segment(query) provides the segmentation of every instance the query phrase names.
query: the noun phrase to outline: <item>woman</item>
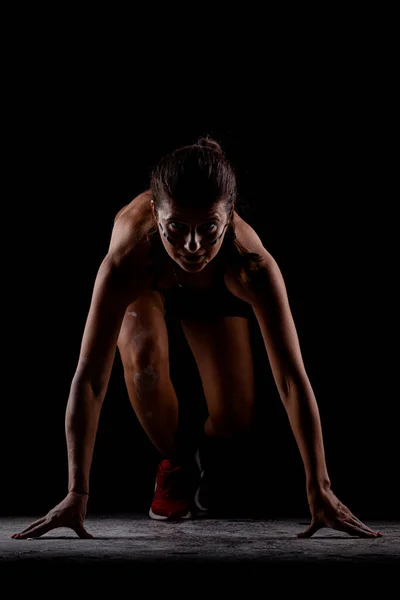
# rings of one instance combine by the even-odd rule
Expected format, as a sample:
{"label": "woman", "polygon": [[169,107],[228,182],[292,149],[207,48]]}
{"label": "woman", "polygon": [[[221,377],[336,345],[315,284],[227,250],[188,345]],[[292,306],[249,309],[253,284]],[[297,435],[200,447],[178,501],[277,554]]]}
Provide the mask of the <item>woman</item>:
{"label": "woman", "polygon": [[[283,279],[279,267],[254,230],[235,212],[236,182],[233,170],[215,141],[204,138],[163,158],[152,174],[150,188],[117,213],[108,252],[98,271],[76,371],[72,383],[66,411],[66,431],[69,467],[69,491],[65,499],[44,517],[12,537],[19,539],[39,536],[59,526],[70,527],[81,537],[92,537],[84,527],[89,489],[89,474],[101,407],[105,396],[117,346],[121,356],[129,398],[140,422],[150,439],[163,457],[158,468],[155,491],[149,514],[154,519],[190,518],[195,507],[205,508],[205,473],[195,469],[199,456],[198,447],[206,449],[208,439],[229,436],[251,424],[254,387],[248,318],[252,310],[259,324],[279,394],[287,413],[305,467],[307,495],[312,518],[311,525],[298,536],[309,537],[322,527],[330,527],[361,537],[380,537],[380,533],[373,531],[354,516],[332,492],[327,470],[318,408],[304,365]],[[179,318],[198,367],[208,407],[208,415],[200,440],[187,435],[178,418],[178,400],[169,373],[168,338],[165,318],[166,312]]]}

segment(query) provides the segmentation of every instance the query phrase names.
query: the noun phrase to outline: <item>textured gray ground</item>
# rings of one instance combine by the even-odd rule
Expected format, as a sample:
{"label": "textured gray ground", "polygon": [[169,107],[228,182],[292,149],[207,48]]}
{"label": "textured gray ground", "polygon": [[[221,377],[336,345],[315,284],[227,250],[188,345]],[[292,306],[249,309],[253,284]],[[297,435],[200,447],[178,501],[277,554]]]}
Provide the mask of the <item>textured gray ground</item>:
{"label": "textured gray ground", "polygon": [[366,522],[369,526],[382,532],[385,537],[377,539],[359,539],[328,529],[321,530],[310,539],[297,539],[296,533],[303,530],[309,523],[303,520],[201,519],[176,523],[155,522],[143,515],[91,516],[86,521],[87,528],[96,538],[92,540],[81,540],[69,529],[53,530],[41,538],[30,540],[12,540],[9,535],[25,528],[33,519],[18,517],[0,519],[0,573],[16,574],[33,567],[36,573],[60,568],[71,572],[75,566],[84,567],[87,572],[104,573],[116,568],[138,581],[141,575],[157,580],[157,575],[176,572],[189,574],[226,573],[234,576],[279,573],[285,575],[290,572],[315,573],[326,567],[333,568],[338,572],[351,566],[353,575],[361,565],[370,575],[379,565],[400,573],[400,522]]}

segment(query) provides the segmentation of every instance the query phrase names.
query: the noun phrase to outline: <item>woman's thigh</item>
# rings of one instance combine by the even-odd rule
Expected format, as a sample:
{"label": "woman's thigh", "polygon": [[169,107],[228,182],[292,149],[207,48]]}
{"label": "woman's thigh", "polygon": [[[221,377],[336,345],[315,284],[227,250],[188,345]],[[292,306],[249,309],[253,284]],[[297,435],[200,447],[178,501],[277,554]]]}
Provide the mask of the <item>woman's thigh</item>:
{"label": "woman's thigh", "polygon": [[191,319],[186,318],[181,320],[183,330],[198,367],[212,425],[216,433],[229,435],[238,429],[250,425],[253,413],[254,397],[254,366],[250,339],[249,322],[247,318],[235,316],[216,316],[208,321]]}

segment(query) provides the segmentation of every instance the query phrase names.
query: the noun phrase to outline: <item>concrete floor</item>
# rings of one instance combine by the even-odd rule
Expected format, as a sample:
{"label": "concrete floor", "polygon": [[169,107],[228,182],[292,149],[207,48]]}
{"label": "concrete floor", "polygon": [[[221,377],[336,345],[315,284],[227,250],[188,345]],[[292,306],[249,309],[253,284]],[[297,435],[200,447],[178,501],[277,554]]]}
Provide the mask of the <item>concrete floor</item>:
{"label": "concrete floor", "polygon": [[[291,574],[296,574],[297,581],[327,572],[344,573],[360,576],[360,568],[370,578],[385,569],[384,582],[388,582],[387,575],[397,573],[400,581],[400,522],[366,522],[370,527],[382,532],[384,537],[376,539],[359,539],[328,529],[319,530],[311,539],[298,539],[295,534],[305,529],[309,524],[308,520],[201,519],[171,523],[153,521],[145,515],[98,516],[88,516],[86,522],[87,530],[96,537],[91,540],[81,540],[69,529],[55,529],[41,538],[29,540],[14,540],[9,537],[12,533],[20,531],[32,522],[35,518],[13,517],[0,519],[0,576],[10,575],[15,582],[17,575],[32,574],[73,573],[76,566],[89,577],[108,574],[128,575],[131,581],[151,582],[153,586],[166,581],[163,575],[192,577],[197,589],[216,576],[225,589],[226,577],[234,584],[246,581],[254,584],[272,576],[283,585],[291,584]],[[335,584],[330,577],[330,585]]]}

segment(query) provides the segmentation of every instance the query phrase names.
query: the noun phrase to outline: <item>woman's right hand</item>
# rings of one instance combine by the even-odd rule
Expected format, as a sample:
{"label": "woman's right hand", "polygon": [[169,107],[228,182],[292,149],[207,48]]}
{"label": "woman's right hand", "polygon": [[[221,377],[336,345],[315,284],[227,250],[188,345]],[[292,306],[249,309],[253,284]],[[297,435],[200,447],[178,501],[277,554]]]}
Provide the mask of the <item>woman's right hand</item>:
{"label": "woman's right hand", "polygon": [[24,539],[38,537],[53,529],[60,527],[65,527],[73,529],[80,538],[90,539],[94,537],[87,532],[83,525],[86,515],[88,496],[73,492],[69,492],[62,502],[49,511],[47,515],[33,522],[25,529],[19,533],[12,534],[11,538],[16,539]]}

